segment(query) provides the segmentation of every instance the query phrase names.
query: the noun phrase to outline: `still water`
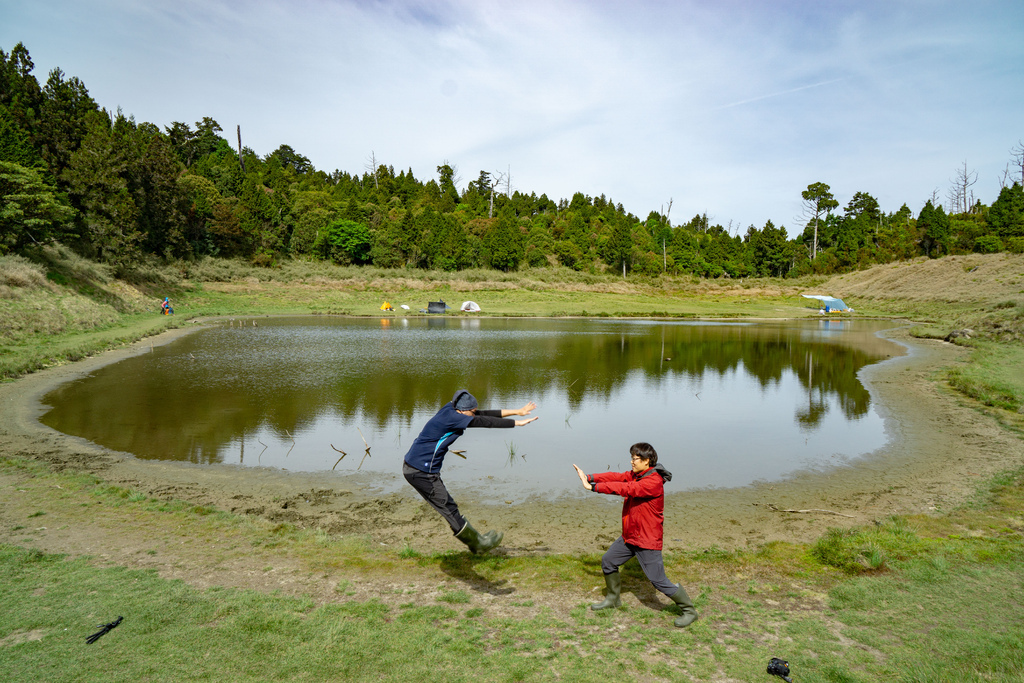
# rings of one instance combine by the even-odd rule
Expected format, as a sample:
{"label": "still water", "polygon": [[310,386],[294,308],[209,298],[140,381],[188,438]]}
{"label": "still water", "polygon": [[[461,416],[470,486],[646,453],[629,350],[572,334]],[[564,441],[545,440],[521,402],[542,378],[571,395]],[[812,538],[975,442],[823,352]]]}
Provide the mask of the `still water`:
{"label": "still water", "polygon": [[534,494],[553,497],[579,486],[571,464],[593,471],[629,469],[628,447],[636,441],[649,441],[675,476],[674,490],[745,485],[760,480],[775,480],[800,469],[828,467],[880,448],[886,441],[882,421],[857,375],[858,369],[899,352],[896,346],[874,334],[893,323],[817,320],[803,322],[741,323],[416,317],[411,318],[361,319],[315,317],[263,318],[213,326],[97,371],[48,394],[45,425],[142,458],[239,465],[239,476],[253,466],[354,477],[386,492],[406,485],[399,474],[404,453],[424,423],[460,388],[468,388],[485,408],[516,408],[535,400],[537,421],[516,429],[470,429],[455,445],[465,456],[448,455],[444,469],[445,482],[493,499]]}

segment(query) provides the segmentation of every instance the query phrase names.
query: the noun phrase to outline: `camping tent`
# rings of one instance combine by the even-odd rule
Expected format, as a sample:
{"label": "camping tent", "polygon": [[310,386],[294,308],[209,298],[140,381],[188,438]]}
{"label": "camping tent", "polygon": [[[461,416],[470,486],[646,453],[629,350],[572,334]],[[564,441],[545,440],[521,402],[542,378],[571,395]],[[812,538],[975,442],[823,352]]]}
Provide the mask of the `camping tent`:
{"label": "camping tent", "polygon": [[450,308],[443,300],[436,302],[428,302],[428,306],[427,311],[429,313],[446,313],[444,312]]}
{"label": "camping tent", "polygon": [[380,310],[383,311],[392,311],[394,310],[392,306],[388,301],[384,301],[384,303],[380,306]]}
{"label": "camping tent", "polygon": [[805,293],[804,298],[815,299],[821,302],[820,305],[828,311],[841,311],[852,310],[840,299],[826,295],[806,295]]}
{"label": "camping tent", "polygon": [[464,301],[461,306],[460,310],[466,312],[477,312],[482,311],[480,307],[476,302],[472,301]]}

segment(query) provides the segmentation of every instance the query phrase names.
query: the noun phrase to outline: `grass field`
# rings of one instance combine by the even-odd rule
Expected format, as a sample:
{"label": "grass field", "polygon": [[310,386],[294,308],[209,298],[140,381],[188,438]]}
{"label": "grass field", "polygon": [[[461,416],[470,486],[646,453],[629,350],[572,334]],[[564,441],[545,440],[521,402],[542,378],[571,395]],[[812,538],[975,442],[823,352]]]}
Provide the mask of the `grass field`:
{"label": "grass field", "polygon": [[[625,609],[594,614],[585,607],[600,574],[598,554],[478,558],[465,553],[420,554],[409,549],[375,547],[366,539],[295,528],[180,502],[157,500],[84,474],[54,472],[31,458],[8,454],[0,459],[1,501],[16,496],[25,518],[6,531],[0,557],[0,681],[534,680],[771,681],[764,668],[772,655],[790,660],[795,681],[1018,681],[1024,678],[1024,468],[979,484],[974,501],[938,516],[892,518],[867,528],[831,531],[810,545],[773,543],[744,553],[712,548],[665,557],[669,575],[683,578],[703,618],[687,630],[671,629],[672,609]],[[424,275],[294,264],[273,272],[225,262],[158,268],[138,287],[129,287],[63,253],[43,263],[0,257],[0,373],[9,378],[50,364],[68,362],[203,316],[290,313],[380,315],[379,302],[406,303],[415,311],[431,300],[480,302],[485,315],[581,315],[748,318],[817,316],[799,295],[806,290],[841,295],[862,314],[904,316],[920,322],[921,335],[942,337],[955,329],[970,329],[971,362],[941,378],[1017,431],[1024,392],[1021,335],[1023,260],[1001,255],[884,266],[829,281],[700,282],[691,280],[636,281],[574,273],[473,273]],[[100,557],[52,555],[30,549],[40,530],[55,520],[62,526],[101,524],[169,537],[224,562],[242,555],[272,571],[285,563],[309,585],[321,581],[334,586],[330,599],[309,591],[267,592],[227,586],[200,588]],[[361,600],[351,588],[383,571],[393,576],[394,592]],[[470,577],[492,586],[516,585],[523,596],[496,601],[464,587]],[[623,568],[625,591],[646,591],[640,570],[632,563]],[[121,614],[124,622],[91,646],[84,638]],[[168,292],[178,315],[157,316],[156,301]]]}
{"label": "grass field", "polygon": [[[1017,681],[1024,675],[1024,603],[1017,598],[1022,583],[1024,471],[988,483],[977,501],[942,518],[893,518],[878,527],[830,533],[810,546],[774,543],[753,552],[704,551],[666,556],[670,575],[701,578],[690,589],[703,619],[684,631],[669,627],[669,616],[648,608],[591,613],[584,598],[564,609],[546,606],[545,596],[579,595],[598,580],[599,556],[475,557],[463,552],[427,554],[377,548],[358,538],[340,538],[184,504],[156,500],[86,475],[56,474],[31,461],[7,457],[0,462],[0,474],[18,483],[5,489],[39,502],[17,531],[29,540],[40,525],[59,517],[64,523],[133,524],[156,537],[171,533],[212,553],[231,547],[259,555],[269,571],[283,558],[298,562],[298,572],[335,585],[336,598],[324,601],[298,595],[218,587],[203,590],[159,577],[154,570],[131,570],[86,558],[65,558],[9,544],[0,546],[0,680],[25,681],[109,680],[113,681],[420,680],[760,680],[770,656],[787,658],[798,681]],[[520,598],[511,595],[499,608],[446,578],[480,576],[492,585],[516,584]],[[347,598],[347,588],[383,570],[391,576],[395,594],[365,601]],[[642,590],[646,581],[633,563],[624,566],[624,590]],[[84,638],[119,615],[124,622],[91,646]]]}

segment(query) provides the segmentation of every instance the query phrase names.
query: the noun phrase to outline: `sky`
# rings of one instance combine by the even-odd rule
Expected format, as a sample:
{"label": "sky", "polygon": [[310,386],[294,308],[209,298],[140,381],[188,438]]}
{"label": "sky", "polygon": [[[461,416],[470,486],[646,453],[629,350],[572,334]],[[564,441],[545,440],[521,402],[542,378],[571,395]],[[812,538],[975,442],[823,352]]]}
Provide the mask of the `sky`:
{"label": "sky", "polygon": [[655,210],[678,225],[701,213],[739,235],[770,220],[794,236],[806,222],[801,193],[811,182],[827,183],[843,209],[855,192],[868,192],[889,213],[905,203],[916,213],[933,194],[941,203],[963,165],[977,179],[970,192],[986,205],[996,199],[1014,148],[1024,137],[1024,1],[850,0],[505,1],[469,0],[0,0],[0,50],[24,42],[42,85],[54,67],[81,80],[99,105],[162,127],[214,118],[234,147],[239,125],[243,144],[264,156],[286,143],[325,172],[364,173],[371,158],[429,181],[446,161],[457,169],[460,191],[482,171],[510,175],[511,190],[569,200],[576,192],[609,198],[642,219]]}

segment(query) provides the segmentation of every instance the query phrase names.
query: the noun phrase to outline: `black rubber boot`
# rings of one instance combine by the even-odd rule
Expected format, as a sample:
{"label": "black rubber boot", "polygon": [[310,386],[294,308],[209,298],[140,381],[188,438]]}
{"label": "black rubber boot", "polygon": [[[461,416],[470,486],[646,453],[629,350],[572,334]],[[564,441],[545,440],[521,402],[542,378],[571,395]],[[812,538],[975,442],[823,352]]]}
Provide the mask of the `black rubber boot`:
{"label": "black rubber boot", "polygon": [[471,551],[475,554],[483,554],[498,546],[503,538],[503,532],[490,531],[482,535],[470,524],[468,519],[463,528],[454,536],[468,546]]}
{"label": "black rubber boot", "polygon": [[681,584],[677,584],[678,590],[669,598],[682,608],[682,615],[673,622],[676,627],[684,628],[688,626],[698,619],[698,615],[690,598]]}
{"label": "black rubber boot", "polygon": [[605,598],[602,602],[591,604],[590,609],[594,611],[610,608],[617,608],[621,606],[620,596],[621,594],[621,577],[620,572],[616,571],[612,573],[604,575],[606,583],[606,594]]}

